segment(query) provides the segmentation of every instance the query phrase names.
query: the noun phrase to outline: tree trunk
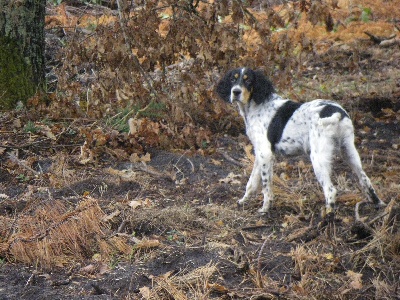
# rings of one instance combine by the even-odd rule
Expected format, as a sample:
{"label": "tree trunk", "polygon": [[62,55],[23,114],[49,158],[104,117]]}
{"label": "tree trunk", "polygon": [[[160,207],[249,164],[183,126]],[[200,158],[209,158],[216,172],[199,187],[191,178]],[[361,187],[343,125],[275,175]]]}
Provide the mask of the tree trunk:
{"label": "tree trunk", "polygon": [[37,90],[41,88],[44,80],[44,52],[45,42],[44,38],[45,10],[46,0],[0,0],[0,109],[8,109],[14,107],[18,101],[26,102]]}

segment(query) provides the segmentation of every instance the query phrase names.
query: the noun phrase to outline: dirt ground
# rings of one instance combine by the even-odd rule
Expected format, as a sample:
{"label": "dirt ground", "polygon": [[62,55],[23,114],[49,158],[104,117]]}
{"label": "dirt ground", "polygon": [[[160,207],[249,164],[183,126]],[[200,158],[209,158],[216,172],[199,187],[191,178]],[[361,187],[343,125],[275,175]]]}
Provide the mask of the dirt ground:
{"label": "dirt ground", "polygon": [[334,179],[338,189],[338,206],[333,224],[325,224],[323,216],[323,194],[315,179],[309,159],[305,156],[293,158],[277,158],[274,174],[274,204],[268,216],[257,215],[262,200],[260,194],[243,207],[237,207],[236,201],[242,197],[252,165],[252,153],[244,131],[214,134],[207,151],[164,150],[148,147],[144,152],[149,154],[133,162],[107,150],[91,162],[82,157],[81,146],[84,142],[78,128],[88,120],[76,120],[70,123],[55,142],[46,133],[46,127],[35,133],[26,131],[17,123],[28,119],[29,111],[1,112],[0,117],[0,145],[4,146],[0,153],[0,299],[400,299],[400,72],[400,57],[398,45],[386,48],[370,44],[367,37],[356,67],[349,65],[351,54],[346,46],[339,45],[307,62],[306,66],[290,88],[280,92],[296,100],[303,101],[321,97],[321,93],[340,102],[349,112],[356,128],[356,143],[365,169],[380,196],[388,205],[378,210],[368,206],[360,207],[361,221],[355,221],[354,206],[364,198],[350,169],[337,158]]}

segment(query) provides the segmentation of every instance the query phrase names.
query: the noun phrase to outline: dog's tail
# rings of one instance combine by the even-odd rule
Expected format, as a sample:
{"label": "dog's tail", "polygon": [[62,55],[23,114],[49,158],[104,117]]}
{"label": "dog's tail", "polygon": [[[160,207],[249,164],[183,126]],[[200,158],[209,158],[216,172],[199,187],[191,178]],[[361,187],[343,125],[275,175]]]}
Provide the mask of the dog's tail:
{"label": "dog's tail", "polygon": [[340,141],[343,137],[348,136],[353,134],[353,127],[351,121],[348,117],[343,117],[340,112],[337,112],[328,117],[319,118],[317,123],[319,128],[324,132],[325,136],[329,136],[333,138],[338,138]]}
{"label": "dog's tail", "polygon": [[335,113],[329,117],[319,118],[318,123],[319,126],[327,127],[330,126],[334,126],[338,125],[340,120],[342,119],[342,115],[338,112]]}
{"label": "dog's tail", "polygon": [[349,117],[344,117],[340,112],[336,112],[330,116],[322,118],[320,116],[317,122],[319,129],[323,131],[325,136],[328,136],[335,139],[340,143],[346,137],[354,135],[354,129],[351,121]]}

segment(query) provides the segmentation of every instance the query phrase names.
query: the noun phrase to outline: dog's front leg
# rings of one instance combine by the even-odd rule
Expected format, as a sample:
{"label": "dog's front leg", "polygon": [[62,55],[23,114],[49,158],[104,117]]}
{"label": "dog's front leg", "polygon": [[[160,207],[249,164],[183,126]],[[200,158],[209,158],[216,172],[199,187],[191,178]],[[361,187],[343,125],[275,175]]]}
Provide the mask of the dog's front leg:
{"label": "dog's front leg", "polygon": [[261,180],[262,184],[263,202],[263,206],[257,211],[263,214],[267,213],[271,205],[273,198],[272,184],[273,174],[273,168],[274,158],[272,153],[261,153],[260,156],[261,160],[260,164]]}
{"label": "dog's front leg", "polygon": [[246,190],[245,194],[242,199],[238,200],[238,205],[243,205],[258,189],[260,185],[261,181],[261,172],[258,159],[256,157],[253,167],[252,172],[246,186]]}

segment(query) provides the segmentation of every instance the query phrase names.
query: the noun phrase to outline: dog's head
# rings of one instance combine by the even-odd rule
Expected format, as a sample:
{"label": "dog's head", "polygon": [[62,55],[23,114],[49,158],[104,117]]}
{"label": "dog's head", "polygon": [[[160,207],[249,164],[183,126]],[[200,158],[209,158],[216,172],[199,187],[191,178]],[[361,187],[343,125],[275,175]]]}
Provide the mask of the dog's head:
{"label": "dog's head", "polygon": [[239,68],[230,71],[221,79],[217,85],[216,91],[221,98],[226,101],[232,103],[237,101],[243,104],[246,104],[253,100],[258,104],[268,100],[270,96],[274,91],[273,85],[261,71],[257,71],[247,68]]}

